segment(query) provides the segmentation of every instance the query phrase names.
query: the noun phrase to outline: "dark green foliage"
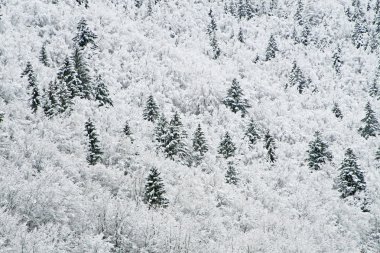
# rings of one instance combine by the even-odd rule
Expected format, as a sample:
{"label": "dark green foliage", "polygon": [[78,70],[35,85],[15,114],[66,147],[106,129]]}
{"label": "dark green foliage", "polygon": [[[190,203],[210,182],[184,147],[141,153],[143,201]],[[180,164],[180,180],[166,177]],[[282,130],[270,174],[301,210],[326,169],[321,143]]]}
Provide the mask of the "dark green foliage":
{"label": "dark green foliage", "polygon": [[256,144],[257,140],[261,139],[257,131],[255,123],[253,119],[250,119],[249,123],[248,124],[247,128],[244,134],[244,138],[246,138],[251,149],[255,144]]}
{"label": "dark green foliage", "polygon": [[275,153],[276,147],[277,149],[274,138],[270,135],[269,131],[267,131],[264,137],[264,146],[267,151],[267,158],[268,162],[273,163],[277,160],[277,158]]}
{"label": "dark green foliage", "polygon": [[208,150],[208,145],[207,145],[205,137],[200,125],[199,123],[196,130],[194,133],[192,143],[193,150],[197,159],[199,159],[203,158],[203,157]]}
{"label": "dark green foliage", "polygon": [[238,174],[238,173],[234,166],[232,162],[228,162],[227,169],[225,176],[225,179],[226,183],[230,184],[237,185],[238,181],[239,181]]}
{"label": "dark green foliage", "polygon": [[299,93],[302,94],[306,87],[307,88],[309,85],[309,83],[303,74],[301,70],[297,64],[295,60],[293,63],[293,66],[291,72],[289,76],[289,81],[285,88],[290,87],[296,86]]}
{"label": "dark green foliage", "polygon": [[89,7],[88,2],[88,0],[76,0],[79,5],[83,5],[86,9],[87,8]]}
{"label": "dark green foliage", "polygon": [[227,159],[234,156],[237,149],[234,143],[233,142],[231,137],[228,132],[226,132],[218,148],[218,154],[222,155],[225,159]]}
{"label": "dark green foliage", "polygon": [[94,48],[95,47],[96,47],[95,41],[94,41],[97,37],[89,28],[87,24],[87,21],[83,18],[82,17],[77,26],[77,33],[73,40],[78,47],[83,48],[87,46],[88,44],[92,44]]}
{"label": "dark green foliage", "polygon": [[372,137],[377,136],[377,135],[380,129],[380,127],[378,121],[374,112],[371,107],[370,103],[368,101],[365,107],[366,114],[364,118],[360,121],[364,123],[364,126],[360,127],[358,130],[361,135],[362,136],[366,139],[368,139],[371,135]]}
{"label": "dark green foliage", "polygon": [[339,169],[338,184],[338,189],[341,194],[341,197],[344,198],[355,195],[357,193],[366,190],[366,183],[364,179],[364,175],[363,172],[357,163],[357,158],[350,147],[345,153],[345,157]]}
{"label": "dark green foliage", "polygon": [[275,58],[276,54],[279,50],[278,51],[277,43],[273,35],[271,35],[269,41],[266,51],[266,61],[268,61],[274,58]]}
{"label": "dark green foliage", "polygon": [[343,62],[341,58],[341,48],[339,44],[334,52],[332,59],[333,57],[333,67],[336,73],[337,74],[341,74],[341,68],[343,64]]}
{"label": "dark green foliage", "polygon": [[332,159],[332,155],[330,151],[328,149],[329,147],[327,143],[323,141],[319,132],[316,132],[314,136],[315,136],[315,140],[311,141],[309,144],[309,148],[307,152],[309,157],[306,160],[308,163],[309,168],[313,170],[320,170],[322,165],[326,163],[327,161],[331,161]]}
{"label": "dark green foliage", "polygon": [[164,208],[168,206],[168,201],[166,197],[165,198],[166,191],[165,191],[163,182],[157,169],[153,167],[151,169],[147,178],[145,186],[144,201],[149,207],[155,209],[160,208]]}
{"label": "dark green foliage", "polygon": [[236,113],[240,111],[243,118],[248,113],[247,109],[251,107],[250,106],[247,99],[243,98],[243,91],[235,77],[232,82],[232,86],[228,89],[226,98],[223,101],[224,105],[229,108],[230,108],[232,112]]}
{"label": "dark green foliage", "polygon": [[95,80],[95,92],[94,90],[95,96],[95,100],[98,101],[99,105],[99,107],[109,105],[109,106],[113,106],[113,103],[109,93],[108,89],[105,84],[101,76],[102,75],[98,75]]}
{"label": "dark green foliage", "polygon": [[242,28],[240,26],[238,36],[238,41],[242,43],[246,42],[245,41],[245,40]]}
{"label": "dark green foliage", "polygon": [[70,98],[73,98],[79,95],[80,91],[79,90],[81,87],[81,81],[69,57],[66,57],[64,61],[57,74],[57,79],[60,81],[65,83],[70,93]]}
{"label": "dark green foliage", "polygon": [[42,46],[41,50],[40,51],[39,59],[41,63],[42,63],[47,67],[49,67],[49,60],[48,55],[46,49],[46,41]]}
{"label": "dark green foliage", "polygon": [[[93,96],[93,91],[91,87],[91,82],[90,71],[85,60],[81,50],[77,47],[74,50],[71,60],[72,60],[73,66],[76,74],[75,77],[76,78],[75,85],[77,85],[78,95],[82,98],[91,100]],[[74,84],[69,86],[74,88]]]}
{"label": "dark green foliage", "polygon": [[336,118],[341,119],[343,118],[343,115],[340,109],[338,104],[336,103],[335,102],[332,110],[332,111],[336,117]]}
{"label": "dark green foliage", "polygon": [[212,10],[210,8],[209,15],[210,19],[210,24],[208,25],[207,32],[209,36],[210,41],[210,45],[212,49],[213,53],[212,58],[215,59],[219,58],[221,51],[218,44],[216,37],[217,26],[214,18]]}
{"label": "dark green foliage", "polygon": [[184,159],[188,154],[188,152],[186,146],[184,142],[184,138],[186,137],[186,134],[183,129],[183,125],[182,124],[179,116],[177,112],[175,112],[173,116],[173,117],[169,123],[167,130],[166,138],[164,139],[163,150],[167,158],[174,160],[175,157],[180,157],[178,158]]}
{"label": "dark green foliage", "polygon": [[36,113],[41,103],[40,102],[40,95],[36,78],[33,68],[30,62],[27,62],[27,65],[24,71],[22,72],[21,77],[23,77],[27,76],[28,82],[28,89],[30,94],[30,98],[29,101],[31,109],[33,113]]}
{"label": "dark green foliage", "polygon": [[297,3],[297,7],[296,12],[294,16],[294,18],[295,22],[299,25],[303,25],[303,14],[304,6],[302,0],[299,0]]}
{"label": "dark green foliage", "polygon": [[96,129],[91,119],[87,119],[89,120],[85,123],[86,135],[87,135],[89,139],[87,161],[90,165],[95,165],[101,160],[101,156],[103,153],[100,148],[99,143],[98,136],[96,132]]}
{"label": "dark green foliage", "polygon": [[152,95],[150,95],[146,103],[146,106],[143,112],[143,119],[151,122],[155,122],[159,116],[159,109]]}

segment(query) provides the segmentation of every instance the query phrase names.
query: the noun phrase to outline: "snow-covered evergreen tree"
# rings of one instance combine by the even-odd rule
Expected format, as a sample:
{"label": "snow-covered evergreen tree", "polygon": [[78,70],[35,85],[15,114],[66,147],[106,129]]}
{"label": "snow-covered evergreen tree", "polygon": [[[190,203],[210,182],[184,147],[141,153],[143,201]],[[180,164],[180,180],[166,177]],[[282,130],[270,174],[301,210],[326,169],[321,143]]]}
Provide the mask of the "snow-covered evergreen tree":
{"label": "snow-covered evergreen tree", "polygon": [[238,181],[239,181],[238,174],[238,173],[232,161],[229,161],[227,166],[227,170],[225,175],[225,179],[226,183],[230,184],[237,185]]}
{"label": "snow-covered evergreen tree", "polygon": [[102,75],[98,75],[95,80],[95,91],[94,89],[95,100],[98,101],[100,107],[101,106],[105,106],[110,105],[108,106],[113,106],[113,103],[109,93],[108,89],[103,80],[101,76]]}
{"label": "snow-covered evergreen tree", "polygon": [[341,110],[338,104],[338,103],[335,102],[333,106],[332,112],[333,112],[336,118],[341,119],[343,118],[343,115]]}
{"label": "snow-covered evergreen tree", "polygon": [[311,32],[309,24],[305,23],[303,26],[303,27],[300,38],[299,39],[302,44],[306,46],[308,46],[309,45],[311,41],[310,36],[311,36]]}
{"label": "snow-covered evergreen tree", "polygon": [[237,149],[231,138],[230,134],[227,131],[224,136],[219,145],[218,150],[218,154],[222,155],[225,159],[229,159],[231,157],[235,156],[235,153]]}
{"label": "snow-covered evergreen tree", "polygon": [[326,163],[327,162],[332,160],[332,155],[330,151],[329,152],[329,147],[327,143],[326,142],[322,140],[320,132],[317,131],[314,136],[315,136],[315,140],[311,141],[309,144],[309,149],[307,150],[308,156],[307,160],[309,168],[312,170],[320,170],[322,165]]}
{"label": "snow-covered evergreen tree", "polygon": [[336,73],[340,75],[341,73],[341,68],[343,64],[343,62],[341,58],[342,56],[341,48],[340,45],[337,45],[337,48],[335,50],[332,59],[333,57],[333,67]]}
{"label": "snow-covered evergreen tree", "polygon": [[236,113],[240,111],[243,118],[248,112],[247,109],[251,107],[250,106],[247,99],[244,98],[244,96],[242,88],[241,88],[239,83],[236,78],[234,78],[231,86],[228,90],[227,92],[227,96],[224,98],[223,102],[226,106],[226,107],[230,108],[232,112]]}
{"label": "snow-covered evergreen tree", "polygon": [[279,51],[277,45],[277,43],[273,35],[273,33],[270,37],[266,51],[266,61],[268,61],[276,57],[276,52],[278,52]]}
{"label": "snow-covered evergreen tree", "polygon": [[270,163],[275,163],[277,159],[277,157],[275,153],[276,148],[277,149],[274,138],[272,136],[269,131],[267,131],[264,137],[264,147],[267,151],[267,161]]}
{"label": "snow-covered evergreen tree", "polygon": [[216,36],[217,27],[216,22],[212,11],[210,8],[209,14],[210,20],[210,24],[208,25],[207,32],[209,36],[210,44],[210,45],[212,49],[212,58],[214,59],[218,59],[221,53],[220,46],[219,48],[218,42]]}
{"label": "snow-covered evergreen tree", "polygon": [[159,109],[157,105],[153,96],[154,95],[150,95],[147,100],[146,105],[143,112],[143,119],[151,122],[155,122],[159,116]]}
{"label": "snow-covered evergreen tree", "polygon": [[86,9],[87,8],[89,7],[89,3],[88,0],[76,0],[79,5],[83,5]]}
{"label": "snow-covered evergreen tree", "polygon": [[366,139],[369,139],[367,138],[372,137],[377,136],[380,129],[380,126],[375,114],[375,113],[372,109],[371,105],[368,101],[365,107],[366,116],[360,121],[364,123],[364,125],[358,129],[359,133]]}
{"label": "snow-covered evergreen tree", "polygon": [[248,125],[244,134],[244,138],[246,138],[250,147],[252,148],[260,138],[260,136],[258,133],[256,125],[253,119],[250,119]]}
{"label": "snow-covered evergreen tree", "polygon": [[243,31],[241,27],[239,29],[238,37],[238,41],[242,43],[245,43],[245,39]]}
{"label": "snow-covered evergreen tree", "polygon": [[82,51],[77,47],[75,47],[72,57],[72,61],[75,72],[73,84],[70,84],[69,87],[74,87],[74,85],[79,85],[78,89],[78,95],[82,98],[91,100],[93,98],[92,79],[91,81],[90,71],[86,62],[83,55]]}
{"label": "snow-covered evergreen tree", "polygon": [[86,135],[88,138],[88,154],[86,159],[90,166],[91,165],[96,165],[101,159],[101,157],[103,153],[99,145],[98,134],[97,135],[95,126],[91,120],[92,119],[88,119],[88,120],[85,124]]}
{"label": "snow-covered evergreen tree", "polygon": [[185,143],[184,140],[186,133],[184,132],[182,123],[178,113],[176,111],[173,116],[173,117],[169,123],[167,130],[166,138],[164,139],[163,150],[166,156],[167,157],[173,160],[177,157],[181,159],[183,159],[188,155],[188,151]]}
{"label": "snow-covered evergreen tree", "polygon": [[296,61],[294,61],[293,64],[293,66],[289,76],[289,80],[285,88],[290,87],[296,86],[299,93],[302,94],[303,92],[308,86],[309,85],[307,80],[303,74]]}
{"label": "snow-covered evergreen tree", "polygon": [[205,154],[208,150],[208,146],[206,142],[205,136],[200,124],[199,123],[193,135],[192,144],[193,151],[196,158],[198,160],[202,159]]}
{"label": "snow-covered evergreen tree", "polygon": [[159,172],[158,171],[155,167],[152,167],[146,180],[144,196],[144,201],[149,207],[154,209],[167,207],[169,202],[165,196],[166,192],[164,188],[165,187],[162,179]]}
{"label": "snow-covered evergreen tree", "polygon": [[28,88],[30,97],[29,101],[30,105],[30,107],[33,113],[36,113],[38,108],[40,105],[40,95],[37,80],[32,66],[30,62],[27,62],[26,68],[25,69],[22,73],[21,75],[22,77],[26,76],[28,81]]}
{"label": "snow-covered evergreen tree", "polygon": [[87,46],[88,44],[92,44],[93,47],[96,47],[95,40],[96,38],[97,40],[97,35],[95,35],[95,33],[91,31],[87,24],[87,22],[85,18],[81,18],[77,26],[77,33],[73,40],[75,43],[79,48],[83,48]]}
{"label": "snow-covered evergreen tree", "polygon": [[132,136],[132,132],[128,121],[127,120],[124,126],[123,131],[123,132],[127,137],[131,137]]}
{"label": "snow-covered evergreen tree", "polygon": [[157,150],[163,150],[163,149],[165,145],[165,141],[167,137],[168,133],[168,123],[166,118],[164,114],[163,114],[157,119],[156,124],[154,131],[155,140],[157,143]]}
{"label": "snow-covered evergreen tree", "polygon": [[42,46],[40,52],[39,59],[41,63],[47,67],[49,67],[49,59],[46,49],[46,41]]}
{"label": "snow-covered evergreen tree", "polygon": [[370,96],[375,98],[379,98],[379,94],[378,83],[377,85],[378,81],[378,77],[376,76],[374,80],[372,81],[370,86],[368,92]]}
{"label": "snow-covered evergreen tree", "polygon": [[299,25],[303,25],[303,17],[304,5],[302,1],[303,0],[298,0],[297,2],[297,6],[296,11],[294,17],[295,22]]}

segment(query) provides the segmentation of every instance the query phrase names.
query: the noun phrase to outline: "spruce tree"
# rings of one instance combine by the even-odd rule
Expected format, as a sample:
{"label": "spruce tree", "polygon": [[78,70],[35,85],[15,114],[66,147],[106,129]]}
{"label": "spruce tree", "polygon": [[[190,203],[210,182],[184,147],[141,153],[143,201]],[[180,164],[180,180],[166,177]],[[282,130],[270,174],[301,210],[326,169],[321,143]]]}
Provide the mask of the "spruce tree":
{"label": "spruce tree", "polygon": [[227,159],[234,156],[237,149],[235,145],[232,140],[232,139],[228,132],[226,132],[222,140],[219,145],[218,150],[218,154],[222,155],[225,159]]}
{"label": "spruce tree", "polygon": [[232,161],[228,162],[227,169],[225,176],[225,179],[226,183],[230,184],[237,185],[238,181],[239,181],[238,174],[238,173],[234,166],[232,162],[230,162]]}
{"label": "spruce tree", "polygon": [[306,23],[303,27],[301,35],[300,40],[305,46],[308,46],[310,43],[310,34],[311,36],[310,26],[307,24]]}
{"label": "spruce tree", "polygon": [[315,140],[311,141],[309,144],[309,148],[307,152],[308,153],[308,157],[306,160],[308,163],[309,168],[313,170],[320,170],[322,165],[326,163],[327,161],[331,161],[332,159],[332,155],[330,151],[328,150],[329,148],[328,144],[322,140],[321,136],[319,132],[316,132],[314,136],[315,136]]}
{"label": "spruce tree", "polygon": [[345,153],[345,157],[339,169],[338,184],[338,189],[341,194],[341,197],[344,198],[355,195],[355,194],[365,190],[366,188],[366,183],[364,179],[364,174],[360,167],[358,166],[357,162],[357,158],[353,152],[352,149],[348,148]]}
{"label": "spruce tree", "polygon": [[80,91],[79,90],[81,87],[81,81],[69,57],[66,57],[64,61],[57,74],[57,79],[62,82],[65,82],[70,92],[70,98],[73,98],[79,95]]}
{"label": "spruce tree", "polygon": [[159,109],[152,95],[150,95],[146,103],[146,106],[143,112],[143,119],[151,122],[155,122],[159,116]]}
{"label": "spruce tree", "polygon": [[333,67],[336,73],[337,74],[341,74],[341,68],[343,64],[343,62],[341,58],[341,48],[339,44],[334,52],[332,59],[333,57]]}
{"label": "spruce tree", "polygon": [[364,123],[364,126],[360,127],[358,130],[361,135],[362,136],[366,139],[368,139],[371,135],[372,137],[377,136],[377,135],[380,129],[379,123],[377,119],[374,111],[373,111],[369,102],[368,101],[365,107],[366,114],[364,118],[360,121]]}
{"label": "spruce tree", "polygon": [[[73,65],[76,75],[74,76],[77,80],[74,84],[79,86],[77,88],[78,92],[78,95],[82,98],[91,100],[93,96],[93,90],[91,86],[91,82],[90,71],[82,53],[82,52],[77,46],[74,50],[72,57],[72,61]],[[73,85],[70,85],[70,87],[73,87]]]}
{"label": "spruce tree", "polygon": [[357,20],[355,23],[354,28],[352,35],[352,41],[355,47],[358,48],[365,46],[364,35],[366,33],[366,29],[363,23],[365,21],[358,19]]}
{"label": "spruce tree", "polygon": [[298,0],[297,5],[296,14],[295,12],[294,18],[295,22],[299,25],[303,25],[303,15],[302,17],[304,6],[302,0]]}
{"label": "spruce tree", "polygon": [[300,94],[302,94],[304,90],[304,89],[308,87],[308,82],[303,74],[301,70],[297,64],[295,60],[293,63],[293,66],[291,72],[289,76],[289,81],[285,88],[290,87],[296,86]]}
{"label": "spruce tree", "polygon": [[160,208],[164,208],[168,206],[168,201],[166,197],[165,198],[166,190],[165,192],[163,181],[158,171],[155,167],[151,168],[151,169],[147,178],[145,186],[144,201],[149,207],[149,209],[151,208],[155,209]]}
{"label": "spruce tree", "polygon": [[238,41],[242,43],[245,43],[245,40],[242,28],[240,26],[238,36]]}
{"label": "spruce tree", "polygon": [[173,116],[173,117],[169,123],[167,130],[166,138],[164,140],[164,150],[163,150],[167,158],[174,160],[175,157],[178,157],[182,159],[186,157],[188,153],[184,140],[186,134],[183,129],[183,125],[182,124],[179,116],[177,112],[175,112]]}
{"label": "spruce tree", "polygon": [[46,41],[42,46],[41,50],[40,51],[39,59],[41,63],[47,67],[49,67],[49,62],[48,55],[46,49]]}
{"label": "spruce tree", "polygon": [[378,99],[379,95],[379,92],[377,82],[378,82],[378,78],[377,75],[371,84],[369,90],[369,95],[372,97],[377,97]]}
{"label": "spruce tree", "polygon": [[242,0],[239,0],[237,6],[238,4],[237,9],[237,16],[240,20],[246,17],[247,15],[247,8],[246,1]]}
{"label": "spruce tree", "polygon": [[208,25],[207,32],[209,36],[210,41],[210,45],[212,49],[213,53],[212,58],[215,59],[219,58],[221,51],[218,44],[216,37],[217,26],[214,18],[212,10],[210,8],[209,16],[211,20],[210,19],[210,24]]}
{"label": "spruce tree", "polygon": [[232,112],[236,113],[240,111],[243,118],[248,112],[247,109],[251,107],[250,106],[247,99],[243,98],[243,91],[239,83],[235,77],[232,82],[232,86],[228,89],[226,98],[223,101],[226,107],[230,108]]}
{"label": "spruce tree", "polygon": [[100,148],[99,143],[98,136],[96,132],[96,129],[91,119],[87,119],[89,120],[85,123],[86,136],[87,135],[89,139],[87,161],[90,165],[95,165],[101,160],[101,156],[103,153]]}
{"label": "spruce tree", "polygon": [[52,117],[58,114],[59,100],[57,97],[58,89],[56,82],[51,81],[48,86],[47,90],[44,90],[43,110],[46,116],[48,117]]}
{"label": "spruce tree", "polygon": [[82,17],[77,26],[77,33],[73,40],[78,47],[83,48],[87,46],[88,44],[92,44],[94,48],[95,47],[96,47],[95,41],[93,40],[97,39],[97,37],[90,29],[87,24],[87,21],[83,18]]}
{"label": "spruce tree", "polygon": [[267,151],[267,158],[268,162],[273,163],[277,160],[277,158],[275,153],[276,147],[277,149],[274,138],[271,136],[269,131],[267,131],[264,137],[264,146]]}
{"label": "spruce tree", "polygon": [[131,137],[132,136],[132,132],[130,126],[129,127],[129,123],[127,120],[124,126],[123,131],[123,132],[127,137]]}
{"label": "spruce tree", "polygon": [[208,145],[207,145],[205,137],[200,125],[199,123],[196,130],[194,133],[192,143],[193,150],[197,159],[199,159],[203,158],[203,157],[208,150]]}
{"label": "spruce tree", "polygon": [[334,103],[332,111],[334,114],[336,118],[341,119],[343,118],[343,115],[340,109],[338,104],[336,103]]}
{"label": "spruce tree", "polygon": [[279,50],[278,51],[277,43],[273,35],[271,35],[269,41],[266,51],[266,61],[268,61],[274,58],[275,58],[276,54]]}
{"label": "spruce tree", "polygon": [[249,146],[252,148],[260,138],[260,137],[257,131],[256,126],[256,125],[253,119],[250,119],[248,126],[244,134],[244,138],[247,138]]}
{"label": "spruce tree", "polygon": [[63,113],[71,110],[73,104],[71,96],[71,93],[66,83],[62,81],[56,81],[57,83],[58,89],[57,94],[59,101],[59,106],[58,111],[59,113]]}
{"label": "spruce tree", "polygon": [[111,98],[110,97],[108,89],[105,84],[101,76],[102,75],[98,75],[95,80],[95,89],[94,94],[95,92],[95,100],[98,101],[99,105],[99,107],[108,105],[113,106],[113,103]]}
{"label": "spruce tree", "polygon": [[158,119],[154,130],[155,141],[157,142],[157,150],[163,150],[168,133],[168,123],[163,113]]}
{"label": "spruce tree", "polygon": [[31,109],[33,113],[36,113],[38,108],[40,105],[40,94],[39,92],[37,80],[32,66],[30,62],[27,62],[27,65],[24,71],[22,72],[21,77],[27,76],[28,84],[28,89],[30,94],[30,98],[29,101]]}

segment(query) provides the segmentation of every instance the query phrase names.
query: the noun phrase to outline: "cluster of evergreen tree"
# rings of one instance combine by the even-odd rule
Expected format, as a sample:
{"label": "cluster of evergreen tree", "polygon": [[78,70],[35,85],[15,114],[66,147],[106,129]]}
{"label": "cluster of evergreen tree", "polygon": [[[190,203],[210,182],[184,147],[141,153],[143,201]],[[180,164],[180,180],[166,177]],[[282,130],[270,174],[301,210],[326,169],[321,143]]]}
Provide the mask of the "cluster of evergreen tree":
{"label": "cluster of evergreen tree", "polygon": [[285,90],[286,88],[295,86],[300,94],[302,94],[306,88],[308,88],[311,82],[310,80],[305,77],[302,71],[298,65],[296,61],[294,61],[293,64],[293,66],[289,76],[289,80],[285,87]]}
{"label": "cluster of evergreen tree", "polygon": [[259,9],[249,0],[232,0],[230,1],[225,1],[224,10],[226,14],[229,14],[239,19],[239,20],[246,19],[248,20],[254,17],[259,11]]}
{"label": "cluster of evergreen tree", "polygon": [[35,73],[32,66],[30,62],[27,62],[26,69],[22,72],[21,77],[27,77],[28,83],[28,88],[30,97],[29,101],[31,109],[33,113],[36,113],[41,103],[40,98],[40,94],[36,77]]}
{"label": "cluster of evergreen tree", "polygon": [[232,112],[236,113],[240,111],[243,118],[248,113],[247,109],[251,107],[248,102],[249,101],[242,96],[244,96],[242,88],[241,88],[239,83],[236,78],[234,78],[231,86],[227,91],[227,95],[223,101],[224,105],[229,108]]}

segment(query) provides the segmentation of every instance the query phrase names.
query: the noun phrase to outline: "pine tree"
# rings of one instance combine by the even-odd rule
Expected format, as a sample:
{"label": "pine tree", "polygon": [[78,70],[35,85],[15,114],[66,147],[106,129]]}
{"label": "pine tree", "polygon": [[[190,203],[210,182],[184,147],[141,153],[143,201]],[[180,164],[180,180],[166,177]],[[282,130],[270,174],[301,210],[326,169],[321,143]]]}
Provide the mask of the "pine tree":
{"label": "pine tree", "polygon": [[101,76],[102,75],[98,75],[95,80],[95,100],[99,102],[99,107],[108,105],[113,106],[113,103],[111,98],[110,97],[108,89],[105,84]]}
{"label": "pine tree", "polygon": [[57,94],[59,102],[59,106],[58,111],[59,113],[63,113],[67,111],[71,111],[72,106],[73,104],[71,96],[71,93],[66,83],[62,81],[56,81],[58,87]]}
{"label": "pine tree", "polygon": [[345,153],[345,157],[339,169],[338,184],[338,189],[341,194],[341,197],[344,198],[351,196],[353,196],[357,193],[366,190],[366,183],[364,179],[364,174],[360,167],[358,166],[357,162],[357,158],[350,147]]}
{"label": "pine tree", "polygon": [[82,17],[77,26],[77,33],[73,40],[78,47],[83,48],[87,46],[88,44],[92,44],[94,48],[95,47],[96,47],[95,41],[93,40],[97,39],[97,35],[94,34],[90,29],[87,24],[87,21],[83,18]]}
{"label": "pine tree", "polygon": [[49,67],[49,62],[48,55],[46,49],[46,41],[42,46],[41,50],[40,51],[39,59],[41,63],[47,67]]}
{"label": "pine tree", "polygon": [[81,81],[69,57],[66,57],[64,61],[57,74],[57,79],[62,82],[65,82],[69,91],[70,91],[70,98],[73,98],[79,95],[80,91],[79,90],[81,87]]}
{"label": "pine tree", "polygon": [[143,119],[154,123],[159,116],[159,109],[152,95],[150,95],[146,103],[146,106],[143,112]]}
{"label": "pine tree", "polygon": [[157,143],[157,150],[163,150],[168,133],[168,123],[163,113],[158,119],[154,130],[155,140]]}
{"label": "pine tree", "polygon": [[377,82],[378,78],[377,75],[371,84],[370,88],[369,89],[369,95],[372,97],[379,97],[379,92]]}
{"label": "pine tree", "polygon": [[238,174],[238,173],[234,166],[232,162],[228,162],[227,170],[225,175],[225,179],[226,183],[230,184],[237,185],[238,181],[239,181]]}
{"label": "pine tree", "polygon": [[179,116],[177,112],[175,112],[173,116],[173,117],[169,123],[167,130],[166,138],[164,140],[164,150],[163,150],[167,158],[174,160],[175,157],[178,157],[182,159],[186,157],[188,153],[184,140],[186,134],[183,129],[183,125],[182,124]]}
{"label": "pine tree", "polygon": [[337,74],[341,74],[341,68],[343,64],[343,62],[341,58],[341,49],[340,45],[338,45],[334,53],[332,59],[333,57],[333,67],[336,73]]}
{"label": "pine tree", "polygon": [[249,123],[244,135],[244,138],[247,138],[249,146],[252,148],[260,138],[260,137],[256,129],[256,127],[255,123],[253,119],[250,119]]}
{"label": "pine tree", "polygon": [[218,44],[216,37],[217,26],[214,18],[212,10],[210,8],[209,16],[211,20],[209,26],[208,24],[207,32],[209,36],[210,42],[210,46],[211,46],[213,51],[213,55],[212,58],[215,59],[219,58],[221,51]]}
{"label": "pine tree", "polygon": [[264,146],[267,151],[267,158],[268,162],[273,163],[277,160],[277,158],[275,153],[276,147],[277,149],[274,138],[270,135],[269,131],[267,131],[264,137]]}
{"label": "pine tree", "polygon": [[296,21],[299,25],[303,25],[303,15],[302,17],[304,6],[302,0],[298,0],[297,5],[296,13],[295,13],[294,17],[295,23]]}
{"label": "pine tree", "polygon": [[192,147],[197,159],[199,159],[203,158],[203,157],[208,150],[208,146],[205,139],[204,132],[202,131],[201,126],[199,123],[195,132],[194,131]]}
{"label": "pine tree", "polygon": [[319,132],[316,132],[314,136],[315,136],[315,140],[311,141],[309,144],[309,149],[307,152],[309,156],[306,160],[308,163],[309,168],[313,170],[320,170],[322,165],[326,163],[327,161],[331,161],[332,159],[332,155],[330,151],[328,149],[329,147],[327,143],[323,141]]}
{"label": "pine tree", "polygon": [[338,104],[336,103],[335,102],[332,110],[332,111],[336,117],[336,118],[341,119],[343,118],[343,115],[340,109]]}
{"label": "pine tree", "polygon": [[238,36],[238,41],[242,43],[245,43],[245,40],[242,28],[240,26]]}
{"label": "pine tree", "polygon": [[371,107],[370,103],[368,101],[365,107],[366,115],[366,116],[360,121],[364,123],[364,126],[360,127],[358,130],[361,135],[362,136],[366,139],[367,139],[371,136],[377,136],[378,132],[379,132],[380,128],[378,121],[374,112]]}
{"label": "pine tree", "polygon": [[279,50],[278,51],[277,43],[273,35],[271,35],[269,41],[266,51],[266,61],[268,61],[274,58],[275,58],[276,54]]}
{"label": "pine tree", "polygon": [[306,46],[308,46],[310,43],[310,34],[311,36],[310,26],[307,24],[306,23],[303,27],[303,29],[301,34],[300,41]]}
{"label": "pine tree", "polygon": [[131,129],[129,125],[129,123],[127,120],[124,126],[123,131],[123,132],[127,137],[131,137],[132,135]]}
{"label": "pine tree", "polygon": [[358,48],[365,46],[364,35],[366,33],[366,29],[364,25],[363,20],[359,20],[359,18],[355,23],[354,29],[352,35],[352,41],[355,47]]}
{"label": "pine tree", "polygon": [[239,83],[235,77],[232,82],[232,86],[228,89],[226,98],[223,101],[226,107],[230,108],[232,112],[237,113],[239,110],[241,113],[243,118],[248,112],[247,109],[251,107],[248,103],[247,99],[243,99],[243,92],[241,88]]}
{"label": "pine tree", "polygon": [[46,116],[50,118],[58,114],[58,104],[59,102],[57,98],[57,87],[56,82],[51,81],[48,86],[47,90],[44,90],[44,95],[43,106],[43,110]]}
{"label": "pine tree", "polygon": [[297,64],[295,60],[293,63],[293,66],[289,77],[289,81],[285,88],[290,87],[296,86],[300,94],[302,94],[304,90],[304,89],[308,87],[308,82],[304,76],[301,70]]}
{"label": "pine tree", "polygon": [[89,7],[88,2],[88,0],[76,0],[79,5],[84,5],[85,8],[88,8]]}
{"label": "pine tree", "polygon": [[36,113],[38,108],[40,105],[40,95],[36,78],[33,68],[30,62],[27,62],[27,65],[24,71],[22,72],[21,77],[27,76],[28,82],[28,87],[30,95],[29,103],[33,113]]}
{"label": "pine tree", "polygon": [[153,167],[150,171],[146,181],[144,197],[144,203],[145,203],[151,208],[155,209],[160,208],[164,208],[168,206],[168,201],[166,197],[165,198],[166,190],[165,192],[163,181],[157,169]]}
{"label": "pine tree", "polygon": [[95,165],[101,160],[101,156],[103,153],[100,148],[99,143],[98,136],[96,132],[96,128],[90,118],[88,120],[85,125],[86,133],[89,139],[89,143],[88,148],[89,148],[87,158],[87,162],[91,165]]}
{"label": "pine tree", "polygon": [[228,132],[226,132],[218,148],[218,154],[222,155],[225,159],[227,159],[234,156],[237,149],[230,136]]}
{"label": "pine tree", "polygon": [[[93,91],[91,86],[91,82],[90,71],[86,62],[82,54],[82,51],[77,47],[76,47],[71,58],[76,75],[74,76],[76,80],[75,85],[78,85],[77,89],[78,91],[78,95],[82,98],[91,100],[93,96]],[[70,86],[70,87],[74,87],[74,84]]]}

